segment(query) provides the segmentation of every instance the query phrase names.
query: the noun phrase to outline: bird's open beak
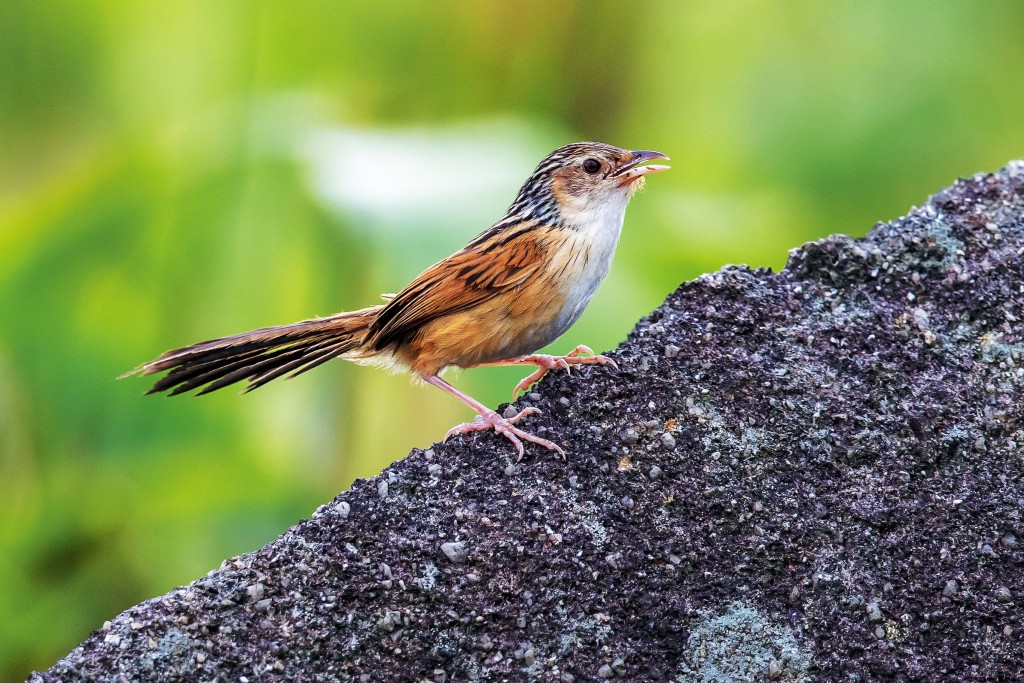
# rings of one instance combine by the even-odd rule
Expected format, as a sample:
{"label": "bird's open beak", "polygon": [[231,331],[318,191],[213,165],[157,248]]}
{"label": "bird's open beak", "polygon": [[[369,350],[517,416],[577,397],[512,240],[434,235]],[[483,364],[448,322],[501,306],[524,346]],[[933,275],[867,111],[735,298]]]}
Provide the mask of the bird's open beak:
{"label": "bird's open beak", "polygon": [[633,151],[631,159],[621,164],[610,176],[621,179],[620,186],[626,186],[639,179],[644,175],[667,170],[671,167],[664,165],[640,165],[645,162],[657,159],[670,159],[659,151]]}

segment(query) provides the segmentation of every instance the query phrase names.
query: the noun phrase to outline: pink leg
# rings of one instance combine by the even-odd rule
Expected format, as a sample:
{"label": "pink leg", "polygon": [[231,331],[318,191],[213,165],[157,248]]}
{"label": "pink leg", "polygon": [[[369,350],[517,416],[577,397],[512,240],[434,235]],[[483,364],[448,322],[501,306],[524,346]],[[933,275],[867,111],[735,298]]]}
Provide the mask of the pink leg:
{"label": "pink leg", "polygon": [[[555,356],[544,354],[535,354],[482,364],[486,366],[498,366],[530,364],[538,366],[538,370],[526,377],[517,384],[513,391],[513,401],[520,390],[524,391],[550,371],[557,368],[564,368],[568,374],[571,365],[588,364],[609,364],[617,368],[617,364],[610,358],[600,355],[595,355],[591,349],[584,345],[578,345],[573,351],[564,356]],[[581,354],[589,355],[581,358]]]}
{"label": "pink leg", "polygon": [[445,440],[453,434],[464,434],[474,431],[493,429],[507,438],[514,444],[518,455],[517,460],[522,458],[525,450],[520,439],[541,445],[557,452],[564,457],[564,452],[557,444],[518,429],[514,425],[527,415],[542,412],[534,407],[526,408],[513,417],[506,419],[448,383],[436,375],[422,375],[425,381],[451,394],[479,413],[478,421],[456,425],[446,434]]}

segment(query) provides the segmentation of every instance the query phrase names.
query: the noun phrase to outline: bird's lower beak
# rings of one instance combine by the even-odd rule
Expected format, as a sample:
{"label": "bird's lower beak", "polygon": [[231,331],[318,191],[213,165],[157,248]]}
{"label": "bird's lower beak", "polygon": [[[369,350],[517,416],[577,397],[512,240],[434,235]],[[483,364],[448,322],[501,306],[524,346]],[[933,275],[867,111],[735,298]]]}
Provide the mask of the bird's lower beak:
{"label": "bird's lower beak", "polygon": [[657,159],[670,159],[659,151],[632,151],[632,158],[622,164],[612,173],[612,177],[620,178],[620,186],[626,186],[648,174],[668,170],[671,166],[661,165],[641,165],[645,162]]}

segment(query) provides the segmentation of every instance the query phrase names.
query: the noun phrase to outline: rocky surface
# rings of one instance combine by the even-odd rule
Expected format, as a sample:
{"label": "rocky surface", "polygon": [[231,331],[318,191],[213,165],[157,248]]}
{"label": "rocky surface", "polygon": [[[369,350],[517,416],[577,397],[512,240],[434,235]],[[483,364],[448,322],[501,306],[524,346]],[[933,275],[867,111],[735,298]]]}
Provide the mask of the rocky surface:
{"label": "rocky surface", "polygon": [[1024,529],[1024,430],[1024,162],[960,182],[898,221],[878,225],[864,240],[835,236],[796,249],[782,273],[731,267],[682,285],[613,353],[622,370],[594,367],[547,378],[525,401],[545,410],[525,423],[564,445],[568,459],[534,447],[516,464],[508,442],[480,433],[412,453],[373,479],[361,481],[271,544],[163,597],[152,599],[114,618],[36,681],[112,680],[549,681],[870,681],[1024,680]]}

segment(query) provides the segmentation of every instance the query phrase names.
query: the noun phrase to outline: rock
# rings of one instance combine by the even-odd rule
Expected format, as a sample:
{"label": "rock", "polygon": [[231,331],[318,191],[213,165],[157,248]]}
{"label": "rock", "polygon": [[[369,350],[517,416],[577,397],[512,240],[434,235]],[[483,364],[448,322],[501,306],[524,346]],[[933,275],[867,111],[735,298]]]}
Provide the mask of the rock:
{"label": "rock", "polygon": [[[326,513],[301,522],[263,548],[233,560],[190,585],[126,610],[32,683],[86,680],[421,680],[440,670],[448,681],[594,680],[604,674],[619,680],[927,681],[1024,681],[1024,652],[1013,595],[1024,582],[1024,557],[1017,541],[1024,504],[1019,480],[1024,382],[1024,163],[1013,163],[998,173],[961,180],[900,220],[878,225],[862,240],[836,235],[795,249],[782,272],[729,267],[683,284],[611,354],[620,370],[594,366],[588,372],[550,373],[527,398],[543,411],[518,425],[560,443],[566,458],[531,445],[514,471],[504,469],[514,455],[507,440],[478,431],[412,454],[338,496]],[[528,637],[533,665],[512,654]],[[659,434],[670,431],[676,445],[667,449]]]}
{"label": "rock", "polygon": [[466,561],[468,554],[467,545],[463,542],[445,542],[440,547],[442,552],[452,563],[462,563]]}
{"label": "rock", "polygon": [[868,620],[872,622],[880,621],[883,616],[879,605],[875,602],[870,602],[866,608]]}

